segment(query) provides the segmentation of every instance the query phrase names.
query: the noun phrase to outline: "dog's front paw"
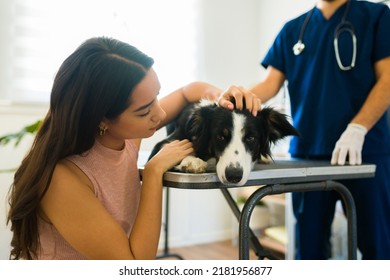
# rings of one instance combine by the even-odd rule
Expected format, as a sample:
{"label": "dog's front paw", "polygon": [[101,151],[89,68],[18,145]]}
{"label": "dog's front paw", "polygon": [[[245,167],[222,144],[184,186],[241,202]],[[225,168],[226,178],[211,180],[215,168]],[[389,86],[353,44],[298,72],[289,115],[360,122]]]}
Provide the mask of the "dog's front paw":
{"label": "dog's front paw", "polygon": [[192,156],[188,156],[182,160],[180,164],[174,167],[174,169],[182,172],[189,173],[202,173],[206,172],[207,166],[207,162],[204,161],[199,158]]}
{"label": "dog's front paw", "polygon": [[269,164],[273,162],[273,161],[272,157],[268,155],[266,156],[261,155],[260,160],[259,158],[258,163],[263,164]]}

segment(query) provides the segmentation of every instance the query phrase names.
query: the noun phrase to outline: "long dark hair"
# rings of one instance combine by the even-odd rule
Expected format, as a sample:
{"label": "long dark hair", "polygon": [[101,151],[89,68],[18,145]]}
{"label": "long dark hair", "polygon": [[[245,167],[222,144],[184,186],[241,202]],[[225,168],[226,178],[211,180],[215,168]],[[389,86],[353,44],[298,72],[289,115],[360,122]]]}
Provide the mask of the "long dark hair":
{"label": "long dark hair", "polygon": [[153,64],[153,59],[147,56],[134,47],[112,38],[100,37],[89,39],[74,51],[62,64],[55,77],[51,93],[50,108],[36,136],[32,146],[15,174],[9,195],[9,202],[10,208],[6,222],[11,224],[12,237],[10,259],[36,259],[39,246],[38,215],[39,205],[49,186],[55,166],[61,160],[71,155],[80,154],[88,150],[93,146],[98,130],[99,123],[105,118],[113,120],[121,114],[130,104],[131,94],[134,88],[144,77],[146,72]]}

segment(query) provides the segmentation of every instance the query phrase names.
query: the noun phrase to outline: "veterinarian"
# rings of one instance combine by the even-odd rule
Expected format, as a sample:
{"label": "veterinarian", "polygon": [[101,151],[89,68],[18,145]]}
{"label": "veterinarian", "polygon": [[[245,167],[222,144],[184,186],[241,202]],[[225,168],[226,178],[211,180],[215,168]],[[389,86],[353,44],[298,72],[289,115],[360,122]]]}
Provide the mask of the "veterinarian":
{"label": "veterinarian", "polygon": [[[349,189],[355,200],[357,211],[358,246],[364,259],[390,259],[390,130],[386,111],[390,103],[390,11],[387,6],[364,1],[346,0],[317,0],[313,9],[286,23],[277,36],[261,64],[268,70],[265,79],[253,87],[242,98],[242,91],[234,86],[220,98],[219,105],[231,108],[230,98],[242,99],[248,97],[252,100],[250,91],[264,102],[275,96],[286,80],[288,84],[293,122],[302,137],[292,137],[289,151],[293,157],[305,159],[327,159],[333,164],[342,165],[346,164],[355,165],[364,162],[376,164],[376,174],[375,178],[342,181]],[[293,194],[293,208],[297,220],[296,233],[297,259],[328,259],[331,255],[330,237],[336,202],[339,198],[335,192],[307,192]]]}
{"label": "veterinarian", "polygon": [[50,108],[36,137],[32,147],[16,172],[10,194],[8,219],[13,233],[11,259],[155,259],[161,226],[162,190],[162,177],[164,172],[178,163],[186,156],[193,152],[192,144],[186,140],[173,142],[167,145],[146,164],[143,175],[142,187],[139,179],[137,160],[141,139],[152,136],[156,130],[174,118],[186,104],[205,98],[216,99],[220,91],[208,84],[195,82],[168,95],[159,102],[157,98],[160,88],[158,78],[152,67],[154,60],[132,46],[114,39],[100,37],[87,40],[64,61],[55,78],[51,94]]}

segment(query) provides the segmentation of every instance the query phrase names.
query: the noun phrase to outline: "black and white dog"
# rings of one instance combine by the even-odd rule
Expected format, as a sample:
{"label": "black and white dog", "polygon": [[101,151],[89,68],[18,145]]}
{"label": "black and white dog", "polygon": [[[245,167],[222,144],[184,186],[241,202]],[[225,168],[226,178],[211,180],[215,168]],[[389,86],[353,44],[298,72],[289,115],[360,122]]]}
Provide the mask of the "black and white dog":
{"label": "black and white dog", "polygon": [[240,186],[245,184],[255,163],[262,158],[271,159],[271,144],[289,135],[299,135],[298,131],[288,122],[286,116],[270,108],[263,108],[255,118],[248,110],[230,110],[217,106],[214,102],[203,100],[201,102],[188,105],[174,122],[168,125],[167,130],[169,135],[162,141],[156,144],[150,156],[151,157],[157,153],[163,145],[174,140],[188,139],[192,142],[196,155],[186,157],[175,169],[183,172],[194,173],[201,173],[209,171],[207,161],[215,159],[215,170],[222,184]]}

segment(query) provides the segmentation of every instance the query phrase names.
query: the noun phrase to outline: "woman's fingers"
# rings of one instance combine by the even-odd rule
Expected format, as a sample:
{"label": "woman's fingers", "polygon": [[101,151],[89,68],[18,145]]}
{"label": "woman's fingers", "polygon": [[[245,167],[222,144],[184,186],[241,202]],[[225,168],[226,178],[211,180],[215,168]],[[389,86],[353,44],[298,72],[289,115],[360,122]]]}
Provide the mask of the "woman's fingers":
{"label": "woman's fingers", "polygon": [[225,108],[232,110],[234,109],[243,110],[244,108],[250,111],[252,115],[256,116],[258,111],[261,109],[261,101],[255,94],[248,90],[242,87],[238,86],[230,86],[226,91],[222,93],[218,100],[218,105]]}

